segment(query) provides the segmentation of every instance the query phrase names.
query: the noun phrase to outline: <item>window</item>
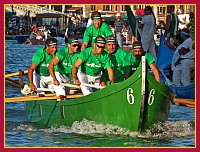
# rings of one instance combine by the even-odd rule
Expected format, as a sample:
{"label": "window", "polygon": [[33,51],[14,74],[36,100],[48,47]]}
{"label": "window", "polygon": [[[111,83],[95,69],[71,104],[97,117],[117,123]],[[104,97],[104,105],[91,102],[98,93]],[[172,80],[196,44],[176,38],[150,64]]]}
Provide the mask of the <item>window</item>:
{"label": "window", "polygon": [[118,12],[118,5],[115,5],[114,7],[114,11]]}
{"label": "window", "polygon": [[112,11],[112,5],[104,5],[103,7],[103,11]]}
{"label": "window", "polygon": [[137,6],[135,5],[133,5],[133,10],[136,10]]}
{"label": "window", "polygon": [[91,11],[95,11],[96,9],[96,5],[91,5]]}
{"label": "window", "polygon": [[161,14],[165,14],[165,8],[167,7],[159,7],[159,13]]}
{"label": "window", "polygon": [[125,8],[125,6],[123,5],[121,5],[121,11],[126,11]]}

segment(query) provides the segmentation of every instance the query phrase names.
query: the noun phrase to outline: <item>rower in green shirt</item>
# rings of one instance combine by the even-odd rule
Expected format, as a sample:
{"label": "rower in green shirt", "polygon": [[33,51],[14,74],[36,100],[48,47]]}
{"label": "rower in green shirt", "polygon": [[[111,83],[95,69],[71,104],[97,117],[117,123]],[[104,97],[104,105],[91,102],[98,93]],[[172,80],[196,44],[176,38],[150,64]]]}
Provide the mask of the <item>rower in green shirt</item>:
{"label": "rower in green shirt", "polygon": [[85,30],[83,39],[84,41],[81,47],[81,50],[83,50],[91,44],[92,47],[94,43],[96,37],[101,36],[106,37],[112,35],[113,35],[112,31],[107,23],[103,22],[102,23],[101,13],[97,11],[94,11],[91,16],[93,24],[92,24]]}
{"label": "rower in green shirt", "polygon": [[137,69],[141,61],[141,56],[145,56],[147,63],[150,67],[154,75],[155,79],[159,82],[160,82],[160,77],[158,68],[157,68],[155,63],[155,59],[152,55],[147,52],[144,52],[142,48],[142,43],[140,41],[136,41],[133,45],[132,48],[133,49],[129,51],[131,52],[127,54],[124,58],[123,66],[124,74],[125,79],[128,79]]}
{"label": "rower in green shirt", "polygon": [[110,58],[110,57],[107,52],[104,51],[105,45],[105,38],[100,36],[95,39],[95,42],[93,47],[87,48],[81,52],[79,57],[72,68],[72,75],[74,79],[74,83],[77,85],[81,85],[81,89],[84,95],[87,95],[97,90],[90,87],[86,87],[80,84],[83,83],[87,83],[96,85],[100,86],[101,72],[103,69],[107,69],[109,78],[112,85],[114,82],[114,73],[111,67],[112,65]]}
{"label": "rower in green shirt", "polygon": [[[112,64],[112,66],[114,73],[115,79],[115,83],[121,82],[124,81],[124,71],[122,70],[124,59],[125,55],[126,57],[127,52],[126,52],[122,49],[121,48],[117,48],[116,42],[116,38],[113,36],[110,36],[106,37],[106,50],[110,56]],[[106,85],[110,85],[110,80],[109,82],[108,74],[106,70],[103,70],[102,75],[102,80],[101,85],[106,86]]]}
{"label": "rower in green shirt", "polygon": [[[46,40],[46,42],[45,47],[43,47],[37,50],[32,59],[32,62],[29,68],[28,72],[28,76],[30,87],[30,91],[37,91],[37,88],[47,88],[49,87],[49,83],[53,80],[52,79],[48,70],[48,66],[51,60],[54,56],[57,50],[57,40],[54,38],[50,38]],[[44,94],[44,92],[42,92],[38,94]]]}
{"label": "rower in green shirt", "polygon": [[48,67],[50,73],[53,79],[54,84],[60,89],[60,94],[64,96],[66,96],[69,92],[69,88],[63,86],[59,86],[60,83],[70,83],[72,67],[75,62],[78,58],[79,52],[80,54],[78,38],[76,37],[69,37],[68,39],[68,43],[65,47],[60,49],[56,54],[56,55],[51,61]]}

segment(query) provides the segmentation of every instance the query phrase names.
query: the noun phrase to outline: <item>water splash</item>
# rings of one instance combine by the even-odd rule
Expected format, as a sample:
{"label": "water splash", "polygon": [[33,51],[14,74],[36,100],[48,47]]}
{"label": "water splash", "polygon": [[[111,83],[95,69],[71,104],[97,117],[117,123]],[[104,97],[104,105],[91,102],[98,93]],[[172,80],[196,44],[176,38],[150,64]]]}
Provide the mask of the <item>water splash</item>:
{"label": "water splash", "polygon": [[164,139],[177,138],[189,136],[194,135],[194,131],[195,133],[192,123],[188,121],[172,121],[168,122],[155,124],[151,129],[146,130],[146,132],[141,134],[140,135],[141,138],[147,138],[160,139]]}
{"label": "water splash", "polygon": [[73,133],[75,133],[85,135],[104,135],[108,136],[112,135],[129,136],[136,136],[134,135],[138,133],[130,132],[130,131],[123,128],[121,128],[117,126],[106,124],[108,125],[98,124],[93,121],[89,121],[85,119],[84,118],[81,122],[77,122],[77,121],[73,123],[71,127],[63,126],[61,126],[58,128],[54,126],[48,129],[45,129],[45,131],[50,133],[55,132]]}
{"label": "water splash", "polygon": [[194,135],[194,129],[192,125],[189,121],[173,121],[162,123],[155,124],[152,128],[149,129],[142,133],[134,132],[132,132],[126,129],[118,127],[118,126],[98,124],[93,121],[89,121],[85,119],[80,122],[74,122],[71,127],[66,126],[62,126],[56,127],[57,126],[52,126],[49,128],[33,128],[35,127],[29,124],[20,124],[15,130],[38,131],[50,133],[54,133],[58,132],[65,133],[73,133],[92,136],[122,136],[137,138],[142,138],[161,139],[165,139],[176,138],[185,137],[189,136]]}

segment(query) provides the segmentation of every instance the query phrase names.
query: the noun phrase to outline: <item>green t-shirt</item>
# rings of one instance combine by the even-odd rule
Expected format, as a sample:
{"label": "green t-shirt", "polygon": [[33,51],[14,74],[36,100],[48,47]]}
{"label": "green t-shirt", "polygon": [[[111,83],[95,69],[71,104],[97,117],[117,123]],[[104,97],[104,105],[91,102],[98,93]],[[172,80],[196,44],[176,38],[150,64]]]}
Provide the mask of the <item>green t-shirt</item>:
{"label": "green t-shirt", "polygon": [[[126,52],[122,49],[120,48],[119,47],[114,55],[110,55],[111,60],[112,64],[113,72],[114,70],[115,83],[122,82],[124,79],[124,71],[122,70],[124,59],[125,55],[126,57],[127,52]],[[103,70],[102,77],[105,83],[106,82],[108,85],[109,83],[109,79],[107,70]]]}
{"label": "green t-shirt", "polygon": [[107,23],[103,22],[102,23],[99,29],[96,29],[94,28],[94,24],[91,25],[85,30],[83,40],[84,38],[84,42],[87,42],[93,44],[90,46],[93,46],[95,38],[99,36],[101,36],[105,37],[109,36],[113,34],[112,31]]}
{"label": "green t-shirt", "polygon": [[82,61],[83,62],[81,66],[80,70],[86,74],[87,75],[93,76],[97,76],[101,70],[106,69],[112,66],[111,60],[109,54],[108,54],[104,51],[100,54],[98,56],[94,56],[94,54],[92,52],[92,47],[88,48],[85,49],[85,50],[81,52],[79,57]]}
{"label": "green t-shirt", "polygon": [[191,34],[193,37],[194,39],[195,33],[195,20],[193,19],[191,20],[190,20],[189,24],[186,26],[190,29],[191,33]]}
{"label": "green t-shirt", "polygon": [[75,62],[78,58],[80,51],[77,52],[73,55],[69,54],[68,47],[63,47],[65,48],[61,48],[56,54],[57,58],[58,56],[59,62],[57,65],[56,67],[55,65],[55,70],[61,73],[62,74],[66,74],[64,75],[69,76],[71,75],[72,67],[73,66]]}
{"label": "green t-shirt", "polygon": [[43,48],[38,49],[34,55],[32,59],[32,62],[36,64],[36,66],[37,66],[35,71],[37,71],[35,72],[41,76],[49,76],[50,74],[48,70],[48,66],[50,62],[54,56],[50,55],[46,52],[46,48],[45,47],[41,47]]}
{"label": "green t-shirt", "polygon": [[[141,58],[139,59],[136,58],[132,52],[128,53],[124,58],[123,69],[123,71],[129,74],[130,75],[132,75],[137,69],[141,61]],[[149,53],[147,52],[143,52],[142,55],[143,57],[144,55],[147,61],[147,64],[150,65],[154,62],[155,62],[155,58]]]}
{"label": "green t-shirt", "polygon": [[173,13],[171,13],[171,15],[170,28],[167,30],[165,30],[164,36],[167,37],[167,34],[170,33],[175,34],[178,29],[178,19],[177,15],[176,15]]}

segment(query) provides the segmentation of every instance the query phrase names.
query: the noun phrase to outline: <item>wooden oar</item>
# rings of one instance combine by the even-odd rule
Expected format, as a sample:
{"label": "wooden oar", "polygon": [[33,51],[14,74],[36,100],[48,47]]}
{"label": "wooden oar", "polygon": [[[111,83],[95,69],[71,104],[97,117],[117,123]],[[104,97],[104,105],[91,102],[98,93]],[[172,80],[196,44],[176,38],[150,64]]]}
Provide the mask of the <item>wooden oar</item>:
{"label": "wooden oar", "polygon": [[22,87],[18,84],[11,81],[6,80],[5,83],[5,84],[16,88],[20,88]]}
{"label": "wooden oar", "polygon": [[189,99],[175,98],[174,99],[174,104],[178,106],[185,106],[191,108],[195,108],[195,100]]}
{"label": "wooden oar", "polygon": [[175,105],[180,106],[185,106],[191,108],[195,108],[195,104],[189,104],[181,102],[178,102],[174,103]]}
{"label": "wooden oar", "polygon": [[[41,91],[40,92],[42,91],[47,92],[55,92],[55,90],[50,88],[37,88],[37,91]],[[74,93],[79,92],[79,90],[70,90],[69,94],[71,95],[72,94],[76,94]],[[45,93],[45,95],[46,95],[46,94]]]}
{"label": "wooden oar", "polygon": [[[52,93],[51,96],[39,97],[37,95],[33,96],[27,96],[19,97],[9,98],[5,98],[5,100],[3,100],[7,103],[12,102],[24,102],[31,101],[46,100],[55,100],[60,98],[56,96],[52,96]],[[67,95],[67,99],[71,99],[83,97],[85,95],[79,94],[81,95]]]}
{"label": "wooden oar", "polygon": [[195,100],[189,99],[178,98],[174,98],[174,102],[176,103],[179,102],[189,104],[195,104]]}
{"label": "wooden oar", "polygon": [[[7,74],[6,73],[5,78],[13,76],[17,76],[21,73],[19,72],[13,72],[15,73]],[[28,70],[23,71],[23,74],[27,74],[28,72]]]}
{"label": "wooden oar", "polygon": [[17,80],[13,80],[8,77],[4,79],[10,81],[19,85],[19,81]]}
{"label": "wooden oar", "polygon": [[[82,86],[90,87],[100,89],[106,88],[104,86],[90,85],[92,84],[81,83]],[[79,86],[71,84],[65,83],[60,83],[60,85],[70,87],[79,88]]]}

